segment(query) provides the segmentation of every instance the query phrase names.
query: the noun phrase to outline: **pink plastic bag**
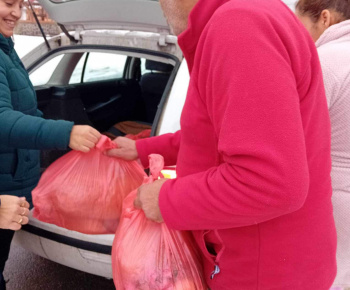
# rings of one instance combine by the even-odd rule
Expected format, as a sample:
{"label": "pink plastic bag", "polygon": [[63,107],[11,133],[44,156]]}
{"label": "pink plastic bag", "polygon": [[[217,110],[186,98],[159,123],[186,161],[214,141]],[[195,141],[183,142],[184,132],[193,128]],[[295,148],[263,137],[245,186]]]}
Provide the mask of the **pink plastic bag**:
{"label": "pink plastic bag", "polygon": [[128,193],[140,186],[146,175],[140,165],[135,161],[126,161],[104,155],[103,151],[117,147],[107,136],[102,136],[96,147],[86,153],[71,151],[52,163],[42,176],[37,187],[32,192],[34,207],[34,211],[33,216],[39,220],[72,230],[88,234],[108,234],[115,233],[119,220],[121,212],[123,200]]}
{"label": "pink plastic bag", "polygon": [[[194,243],[190,232],[172,230],[168,229],[165,223],[157,223],[147,219],[142,210],[135,209],[133,205],[134,199],[136,198],[137,190],[135,190],[126,197],[124,201],[122,214],[112,247],[112,264],[113,276],[116,289],[121,290],[129,290],[133,289],[152,290],[174,289],[178,290],[207,289],[203,280],[202,272],[199,255]],[[153,175],[145,179],[144,183],[151,183],[161,175],[160,171],[163,167],[164,162],[162,156],[152,154],[150,157],[150,170]]]}

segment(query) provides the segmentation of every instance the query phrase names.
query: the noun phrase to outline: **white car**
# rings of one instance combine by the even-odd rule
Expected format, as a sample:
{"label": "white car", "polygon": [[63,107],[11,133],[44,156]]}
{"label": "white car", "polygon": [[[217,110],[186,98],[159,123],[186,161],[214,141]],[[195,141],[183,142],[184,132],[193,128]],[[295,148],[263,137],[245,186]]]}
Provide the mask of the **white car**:
{"label": "white car", "polygon": [[[134,0],[77,0],[73,1],[61,0],[41,0],[40,3],[53,19],[62,26],[62,30],[71,32],[53,37],[39,46],[22,58],[37,93],[38,107],[43,111],[46,118],[71,120],[78,124],[90,124],[102,132],[108,131],[113,134],[113,125],[122,121],[138,121],[152,126],[152,136],[178,130],[180,116],[185,98],[189,80],[188,70],[175,36],[171,34],[158,2],[149,0],[140,1]],[[43,257],[70,267],[112,279],[111,260],[111,246],[115,235],[87,235],[61,228],[30,217],[30,223],[15,235],[14,241],[21,246]],[[42,153],[42,166],[43,170],[66,151],[50,150]]]}
{"label": "white car", "polygon": [[[66,33],[50,38],[47,43],[42,44],[21,59],[28,70],[38,98],[38,107],[43,111],[46,118],[71,120],[78,124],[90,124],[102,132],[113,132],[114,124],[122,121],[133,120],[152,125],[152,136],[178,131],[181,111],[185,100],[189,79],[187,66],[177,42],[177,38],[172,35],[157,0],[38,0],[44,8]],[[14,242],[27,249],[45,258],[76,269],[112,279],[111,258],[110,254],[114,235],[87,235],[48,224],[31,217],[28,225],[15,234]],[[56,151],[45,151],[42,155],[42,164],[43,170],[65,152]],[[295,0],[284,1],[293,9]]]}

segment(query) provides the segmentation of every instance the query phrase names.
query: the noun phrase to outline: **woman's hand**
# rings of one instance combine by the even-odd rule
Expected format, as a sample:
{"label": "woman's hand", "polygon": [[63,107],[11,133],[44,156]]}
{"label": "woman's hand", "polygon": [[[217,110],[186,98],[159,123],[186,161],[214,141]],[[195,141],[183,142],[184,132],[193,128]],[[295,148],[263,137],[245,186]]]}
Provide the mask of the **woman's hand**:
{"label": "woman's hand", "polygon": [[117,157],[126,160],[136,160],[138,157],[138,153],[136,147],[136,142],[133,140],[128,138],[122,137],[118,137],[112,141],[117,145],[116,149],[107,150],[106,153],[107,156]]}
{"label": "woman's hand", "polygon": [[75,125],[72,129],[70,137],[69,147],[74,150],[81,151],[86,153],[90,151],[96,144],[99,140],[101,136],[101,135],[98,131],[90,126],[86,125]]}
{"label": "woman's hand", "polygon": [[28,221],[29,208],[29,204],[24,197],[20,198],[16,196],[6,195],[1,195],[0,198],[1,202],[0,209],[0,229],[9,229],[15,231],[21,229],[22,225],[27,224],[29,220]]}

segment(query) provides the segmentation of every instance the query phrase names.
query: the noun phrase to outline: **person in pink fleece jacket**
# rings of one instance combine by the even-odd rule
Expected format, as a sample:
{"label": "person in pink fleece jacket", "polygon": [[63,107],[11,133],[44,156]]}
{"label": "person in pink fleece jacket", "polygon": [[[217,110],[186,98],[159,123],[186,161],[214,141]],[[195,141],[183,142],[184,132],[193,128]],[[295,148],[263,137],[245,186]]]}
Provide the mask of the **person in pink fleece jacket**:
{"label": "person in pink fleece jacket", "polygon": [[334,215],[337,232],[337,274],[334,284],[340,287],[350,287],[350,171],[350,114],[348,109],[350,105],[350,2],[346,0],[301,0],[297,2],[296,11],[298,17],[306,27],[315,42],[318,51],[322,69],[331,124],[331,146],[332,168],[331,174],[332,180],[333,194],[332,198],[334,210]]}
{"label": "person in pink fleece jacket", "polygon": [[190,75],[190,83],[181,118],[181,130],[173,134],[167,134],[134,142],[121,137],[114,140],[120,148],[107,154],[128,159],[140,158],[144,166],[148,166],[148,154],[155,153],[163,155],[167,165],[177,164],[177,178],[142,186],[134,203],[142,209],[148,218],[160,222],[164,221],[170,229],[191,230],[201,252],[206,280],[211,289],[265,290],[269,289],[298,290],[329,290],[336,273],[336,236],[331,199],[332,192],[330,174],[331,167],[330,148],[330,125],[321,69],[315,46],[308,33],[290,9],[279,0],[260,1],[256,0],[159,0],[170,25],[178,36],[178,40],[188,64]]}

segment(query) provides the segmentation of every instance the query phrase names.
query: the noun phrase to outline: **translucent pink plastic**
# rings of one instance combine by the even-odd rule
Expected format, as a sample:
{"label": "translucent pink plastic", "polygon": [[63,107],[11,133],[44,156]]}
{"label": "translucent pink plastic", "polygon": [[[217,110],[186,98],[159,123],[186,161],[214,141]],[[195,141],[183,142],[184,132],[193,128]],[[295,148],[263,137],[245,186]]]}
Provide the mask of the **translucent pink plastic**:
{"label": "translucent pink plastic", "polygon": [[[158,223],[148,220],[145,216],[142,210],[134,208],[133,203],[137,193],[137,189],[124,199],[122,214],[112,247],[112,266],[114,282],[116,289],[121,290],[125,289],[130,290],[134,289],[153,290],[173,289],[180,290],[207,289],[203,280],[202,272],[199,255],[190,232],[172,230],[167,228],[166,223]],[[145,179],[145,183],[151,183],[161,175],[160,171],[163,167],[164,162],[162,156],[158,155],[150,155],[150,168],[152,175]]]}
{"label": "translucent pink plastic", "polygon": [[117,147],[107,136],[102,136],[95,148],[86,153],[76,151],[72,151],[66,154],[51,164],[43,174],[38,185],[32,192],[34,207],[34,211],[33,216],[39,220],[72,230],[88,234],[108,234],[115,233],[121,213],[122,203],[126,195],[141,185],[146,175],[140,165],[135,161],[126,161],[104,155],[103,151]]}

